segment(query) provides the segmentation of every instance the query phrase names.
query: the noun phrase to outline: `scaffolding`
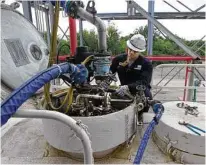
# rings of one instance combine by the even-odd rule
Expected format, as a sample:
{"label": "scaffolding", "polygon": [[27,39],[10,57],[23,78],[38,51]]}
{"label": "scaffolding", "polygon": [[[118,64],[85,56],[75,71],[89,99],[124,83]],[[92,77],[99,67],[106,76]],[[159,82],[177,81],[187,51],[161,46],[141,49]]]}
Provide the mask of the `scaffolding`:
{"label": "scaffolding", "polygon": [[[153,55],[153,41],[154,25],[164,36],[166,35],[173,40],[176,44],[182,48],[185,52],[184,56],[188,55],[192,57],[192,60],[186,61],[188,63],[195,63],[194,59],[201,59],[201,58],[198,52],[205,44],[201,45],[198,49],[194,50],[195,45],[197,45],[199,41],[201,41],[206,37],[204,36],[198,41],[193,45],[187,46],[171,32],[157,20],[164,19],[205,19],[205,14],[206,13],[199,11],[205,7],[205,3],[196,9],[192,9],[182,2],[178,0],[176,2],[183,7],[189,11],[181,11],[175,6],[165,0],[163,2],[176,11],[172,12],[158,12],[154,11],[155,4],[155,0],[148,0],[148,11],[142,8],[139,4],[132,0],[130,1],[126,1],[127,5],[127,13],[97,13],[96,15],[103,20],[143,20],[148,19],[148,36],[147,40],[148,44],[147,45],[148,55]],[[42,33],[47,32],[47,42],[50,46],[50,35],[52,32],[53,18],[54,12],[54,8],[50,2],[36,1],[22,1],[23,9],[25,17],[32,22],[36,22],[36,26],[38,30]],[[185,86],[188,82],[191,86],[194,84],[194,77],[205,79],[203,75],[198,72],[196,68],[190,67],[186,67],[186,71]],[[70,37],[76,36],[76,32],[72,33],[75,29],[73,25],[74,21],[70,23],[65,32],[59,27],[63,34],[62,38],[65,37],[69,40],[68,36],[66,35],[70,29]],[[83,46],[83,23],[84,19],[80,18],[79,21],[80,46]],[[35,14],[35,19],[31,13],[33,7]],[[193,90],[188,90],[188,95],[192,95]],[[68,16],[64,12],[62,8],[62,13],[64,13],[64,16]],[[73,30],[71,32],[71,24]],[[189,76],[189,83],[188,81],[188,75]],[[184,98],[186,97],[184,92]]]}

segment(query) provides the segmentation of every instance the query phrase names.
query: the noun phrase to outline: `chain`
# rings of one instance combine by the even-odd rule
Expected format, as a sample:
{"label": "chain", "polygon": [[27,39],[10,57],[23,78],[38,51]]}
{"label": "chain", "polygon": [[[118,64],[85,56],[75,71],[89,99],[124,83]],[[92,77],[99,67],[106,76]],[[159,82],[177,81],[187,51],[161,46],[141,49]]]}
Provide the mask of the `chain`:
{"label": "chain", "polygon": [[199,107],[193,106],[189,106],[189,105],[182,102],[183,103],[177,103],[177,107],[180,108],[186,109],[185,110],[185,115],[189,114],[192,115],[196,116],[197,117],[199,113],[198,108]]}
{"label": "chain", "polygon": [[82,123],[81,120],[77,120],[76,123],[78,125],[85,131],[88,136],[90,140],[91,143],[91,135],[88,130],[88,126]]}
{"label": "chain", "polygon": [[125,116],[125,137],[126,143],[128,143],[129,133],[128,126],[129,118],[127,114]]}

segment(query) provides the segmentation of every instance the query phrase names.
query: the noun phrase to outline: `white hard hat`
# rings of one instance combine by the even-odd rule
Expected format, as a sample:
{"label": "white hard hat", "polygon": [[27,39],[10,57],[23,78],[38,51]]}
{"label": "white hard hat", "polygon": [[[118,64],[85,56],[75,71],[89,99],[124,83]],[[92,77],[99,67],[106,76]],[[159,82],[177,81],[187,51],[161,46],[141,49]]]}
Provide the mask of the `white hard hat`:
{"label": "white hard hat", "polygon": [[127,46],[131,49],[138,52],[144,52],[146,49],[146,43],[145,38],[144,36],[140,34],[135,34],[137,35],[133,35],[127,42]]}

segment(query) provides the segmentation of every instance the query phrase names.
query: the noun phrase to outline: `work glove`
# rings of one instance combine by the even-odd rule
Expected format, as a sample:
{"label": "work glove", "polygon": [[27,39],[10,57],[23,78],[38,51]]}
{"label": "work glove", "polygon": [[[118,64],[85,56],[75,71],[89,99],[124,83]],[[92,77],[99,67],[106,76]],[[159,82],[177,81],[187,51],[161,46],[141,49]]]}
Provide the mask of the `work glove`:
{"label": "work glove", "polygon": [[103,81],[100,83],[100,87],[104,89],[105,90],[107,90],[108,89],[110,84],[106,83],[108,82]]}
{"label": "work glove", "polygon": [[118,95],[123,97],[126,96],[130,98],[134,98],[133,97],[130,92],[129,89],[130,88],[126,85],[122,86],[120,86],[116,91],[116,92]]}

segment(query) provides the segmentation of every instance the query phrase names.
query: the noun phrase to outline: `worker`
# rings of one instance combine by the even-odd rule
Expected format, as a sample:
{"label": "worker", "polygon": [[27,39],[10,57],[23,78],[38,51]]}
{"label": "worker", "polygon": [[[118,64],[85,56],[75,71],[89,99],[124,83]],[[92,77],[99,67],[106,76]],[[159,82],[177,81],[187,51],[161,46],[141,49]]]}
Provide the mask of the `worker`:
{"label": "worker", "polygon": [[[118,72],[118,75],[121,85],[116,91],[117,94],[121,96],[128,96],[135,95],[138,89],[137,88],[138,85],[144,85],[146,88],[145,92],[145,96],[150,98],[151,99],[152,99],[152,95],[150,91],[151,87],[150,85],[152,76],[153,68],[151,62],[146,58],[141,55],[141,52],[144,52],[146,49],[146,43],[145,38],[143,35],[139,34],[135,34],[126,42],[127,46],[127,52],[126,54],[122,54],[115,57],[112,62],[110,69],[113,74]],[[148,112],[149,108],[148,108],[147,107],[144,111]]]}

